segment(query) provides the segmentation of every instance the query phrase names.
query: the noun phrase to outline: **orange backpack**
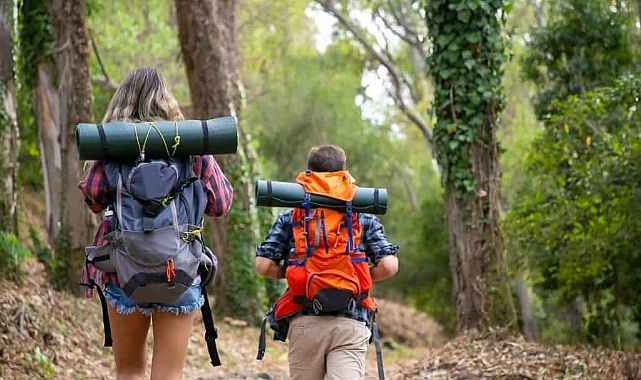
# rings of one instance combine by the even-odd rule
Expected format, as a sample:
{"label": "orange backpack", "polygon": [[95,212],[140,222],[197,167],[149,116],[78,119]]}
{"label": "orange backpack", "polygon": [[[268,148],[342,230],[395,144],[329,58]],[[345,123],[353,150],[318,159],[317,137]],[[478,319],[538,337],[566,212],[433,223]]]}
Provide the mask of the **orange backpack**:
{"label": "orange backpack", "polygon": [[[294,315],[303,311],[319,315],[347,311],[351,305],[359,304],[366,309],[374,311],[376,306],[369,294],[372,284],[367,258],[364,252],[358,250],[361,240],[361,226],[357,214],[352,211],[351,203],[357,188],[352,177],[347,171],[330,172],[314,172],[309,171],[298,174],[296,181],[305,188],[305,201],[302,208],[294,209],[292,217],[292,227],[295,249],[289,258],[286,273],[288,289],[279,299],[274,306],[274,316],[277,321]],[[310,209],[310,193],[346,201],[346,212],[323,208]]]}

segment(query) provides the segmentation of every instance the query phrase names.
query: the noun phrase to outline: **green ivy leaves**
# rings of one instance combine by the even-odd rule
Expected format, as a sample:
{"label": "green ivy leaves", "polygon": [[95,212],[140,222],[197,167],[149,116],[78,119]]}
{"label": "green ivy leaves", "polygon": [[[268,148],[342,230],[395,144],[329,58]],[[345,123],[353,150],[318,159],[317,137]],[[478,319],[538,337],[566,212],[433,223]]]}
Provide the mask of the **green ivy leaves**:
{"label": "green ivy leaves", "polygon": [[505,15],[511,7],[511,2],[506,0],[431,0],[425,4],[426,20],[433,47],[432,55],[426,59],[435,83],[434,116],[437,121],[434,130],[434,137],[437,150],[437,159],[443,169],[445,183],[454,187],[458,194],[462,196],[472,193],[476,188],[470,158],[470,150],[474,144],[488,141],[497,125],[497,117],[503,109],[504,101],[501,84],[502,70],[503,64],[510,58],[506,51],[507,42],[502,30]]}

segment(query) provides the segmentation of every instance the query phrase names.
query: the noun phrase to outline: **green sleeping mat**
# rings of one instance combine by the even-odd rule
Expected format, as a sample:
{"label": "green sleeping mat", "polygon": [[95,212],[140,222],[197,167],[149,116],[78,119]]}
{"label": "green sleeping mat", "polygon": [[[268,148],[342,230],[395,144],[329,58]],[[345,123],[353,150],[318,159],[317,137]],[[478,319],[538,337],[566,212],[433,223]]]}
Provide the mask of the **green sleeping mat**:
{"label": "green sleeping mat", "polygon": [[79,123],[76,129],[76,140],[80,160],[127,160],[139,158],[144,146],[144,158],[186,157],[192,155],[215,154],[232,154],[237,152],[237,125],[235,117],[222,117],[209,120],[162,121],[133,123],[129,122],[111,122],[103,124]]}
{"label": "green sleeping mat", "polygon": [[[281,182],[276,181],[258,180],[255,186],[255,193],[258,206],[269,207],[283,207],[298,208],[302,207],[305,193],[303,186],[297,183]],[[383,188],[367,188],[359,187],[352,201],[353,211],[374,214],[385,214],[387,210],[387,190]],[[319,195],[311,194],[310,197],[311,208],[317,208],[321,207],[345,211],[346,203],[343,201]]]}

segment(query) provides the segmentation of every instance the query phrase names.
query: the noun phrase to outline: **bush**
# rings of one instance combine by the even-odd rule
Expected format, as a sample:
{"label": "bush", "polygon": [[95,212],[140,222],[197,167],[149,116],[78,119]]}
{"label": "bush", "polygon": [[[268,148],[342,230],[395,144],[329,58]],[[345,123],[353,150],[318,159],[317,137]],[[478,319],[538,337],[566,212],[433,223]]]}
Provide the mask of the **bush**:
{"label": "bush", "polygon": [[22,264],[30,255],[29,250],[25,248],[14,234],[5,232],[0,232],[0,273],[3,278],[7,278],[13,281],[20,283],[24,276],[24,272],[22,268]]}
{"label": "bush", "polygon": [[552,104],[553,111],[547,119],[545,132],[535,142],[527,159],[529,182],[518,196],[513,209],[506,219],[505,227],[511,252],[520,252],[538,294],[545,299],[556,299],[557,310],[565,304],[576,304],[579,317],[578,333],[587,341],[616,346],[635,344],[639,342],[626,332],[637,331],[641,321],[641,293],[637,291],[641,278],[641,253],[637,245],[641,237],[641,159],[641,76],[625,76],[610,87],[605,87]]}

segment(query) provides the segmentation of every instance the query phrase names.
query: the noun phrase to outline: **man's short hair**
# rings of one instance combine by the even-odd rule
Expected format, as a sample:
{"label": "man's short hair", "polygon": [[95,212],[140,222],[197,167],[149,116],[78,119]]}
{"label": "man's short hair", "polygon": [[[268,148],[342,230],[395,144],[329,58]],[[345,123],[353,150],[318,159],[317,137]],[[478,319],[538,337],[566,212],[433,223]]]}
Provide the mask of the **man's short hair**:
{"label": "man's short hair", "polygon": [[319,172],[332,172],[344,170],[346,169],[346,155],[343,149],[335,145],[319,145],[311,148],[308,155],[307,164],[308,170]]}

